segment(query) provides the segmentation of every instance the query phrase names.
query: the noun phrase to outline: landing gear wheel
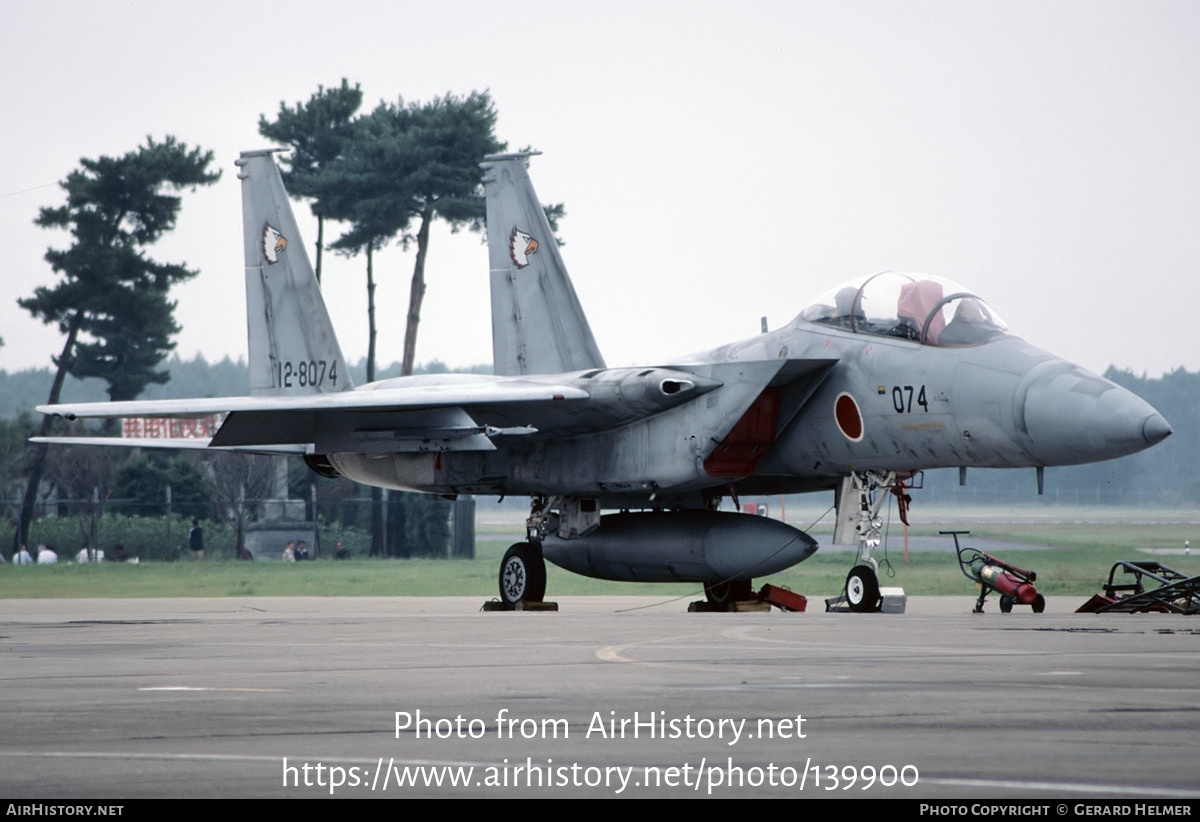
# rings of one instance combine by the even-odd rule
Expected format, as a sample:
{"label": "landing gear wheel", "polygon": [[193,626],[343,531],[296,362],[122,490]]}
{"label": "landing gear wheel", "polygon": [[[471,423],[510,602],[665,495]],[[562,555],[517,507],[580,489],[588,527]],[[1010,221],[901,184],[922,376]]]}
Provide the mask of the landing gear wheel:
{"label": "landing gear wheel", "polygon": [[501,563],[499,577],[499,588],[502,601],[510,608],[520,601],[541,602],[545,596],[546,578],[545,563],[539,546],[527,542],[512,545],[505,554]]}
{"label": "landing gear wheel", "polygon": [[1002,613],[1009,613],[1012,611],[1014,603],[1014,598],[1009,595],[1002,595],[999,601],[999,606]]}
{"label": "landing gear wheel", "polygon": [[851,569],[847,577],[845,587],[845,598],[852,612],[873,612],[881,610],[882,602],[877,575],[871,567],[866,565],[858,565]]}
{"label": "landing gear wheel", "polygon": [[1044,595],[1038,594],[1031,603],[1032,611],[1035,613],[1043,613],[1045,608],[1045,600]]}
{"label": "landing gear wheel", "polygon": [[711,603],[717,605],[727,605],[733,602],[742,602],[753,599],[753,585],[752,580],[734,580],[705,585],[706,599]]}

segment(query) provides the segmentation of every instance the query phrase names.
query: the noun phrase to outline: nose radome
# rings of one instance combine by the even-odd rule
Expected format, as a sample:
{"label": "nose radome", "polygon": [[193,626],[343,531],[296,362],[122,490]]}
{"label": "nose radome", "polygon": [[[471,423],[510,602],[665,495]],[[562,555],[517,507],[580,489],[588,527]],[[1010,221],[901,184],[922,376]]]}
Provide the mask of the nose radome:
{"label": "nose radome", "polygon": [[1098,461],[1132,454],[1160,441],[1171,433],[1171,427],[1155,409],[1131,392],[1109,381],[1063,362],[1064,368],[1047,369],[1029,384],[1024,403],[1024,427],[1030,439],[1030,452],[1045,465],[1067,465]]}
{"label": "nose radome", "polygon": [[1142,435],[1146,442],[1150,445],[1156,444],[1164,439],[1172,433],[1172,428],[1161,415],[1155,412],[1144,420],[1142,428]]}

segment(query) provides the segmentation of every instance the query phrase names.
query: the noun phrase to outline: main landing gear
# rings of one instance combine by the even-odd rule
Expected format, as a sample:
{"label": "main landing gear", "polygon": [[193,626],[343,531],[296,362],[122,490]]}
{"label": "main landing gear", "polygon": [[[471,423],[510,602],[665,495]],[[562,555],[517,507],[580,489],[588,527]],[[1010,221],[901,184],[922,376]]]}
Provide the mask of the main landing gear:
{"label": "main landing gear", "polygon": [[499,589],[502,602],[510,609],[523,602],[539,602],[544,599],[546,584],[546,569],[540,544],[529,542],[513,544],[506,552],[501,563],[499,578]]}
{"label": "main landing gear", "polygon": [[560,504],[561,499],[557,497],[533,497],[531,501],[531,513],[526,523],[527,541],[514,544],[506,551],[500,565],[499,574],[499,590],[502,609],[514,610],[523,605],[543,602],[547,583],[546,566],[542,551],[542,543],[549,531],[558,529],[558,516],[552,513],[552,508]]}

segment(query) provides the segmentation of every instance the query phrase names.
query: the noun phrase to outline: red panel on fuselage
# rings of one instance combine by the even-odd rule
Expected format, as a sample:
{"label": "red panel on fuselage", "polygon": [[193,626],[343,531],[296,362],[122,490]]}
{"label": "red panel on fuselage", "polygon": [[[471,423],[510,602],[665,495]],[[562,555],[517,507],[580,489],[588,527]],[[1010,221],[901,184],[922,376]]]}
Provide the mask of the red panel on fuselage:
{"label": "red panel on fuselage", "polygon": [[712,476],[748,476],[754,473],[759,462],[775,439],[780,405],[780,391],[776,388],[766,388],[704,462],[705,472]]}

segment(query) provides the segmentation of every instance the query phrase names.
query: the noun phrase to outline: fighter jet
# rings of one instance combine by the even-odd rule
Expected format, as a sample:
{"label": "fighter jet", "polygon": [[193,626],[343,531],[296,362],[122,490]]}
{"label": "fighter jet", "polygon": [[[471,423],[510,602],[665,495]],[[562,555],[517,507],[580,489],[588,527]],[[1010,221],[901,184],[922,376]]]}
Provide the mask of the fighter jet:
{"label": "fighter jet", "polygon": [[609,368],[601,355],[527,172],[531,153],[495,154],[484,161],[495,374],[411,376],[353,386],[270,148],[240,156],[251,389],[246,397],[58,405],[38,410],[69,418],[146,417],[192,418],[222,413],[223,421],[211,440],[86,439],[123,446],[186,447],[298,455],[317,473],[377,486],[443,495],[529,496],[527,539],[509,548],[499,570],[499,595],[508,606],[545,597],[545,559],[576,573],[612,580],[699,582],[714,602],[748,597],[753,580],[806,560],[818,547],[809,534],[777,520],[719,509],[724,499],[748,495],[834,490],[837,509],[835,541],[859,544],[859,561],[847,576],[846,595],[853,610],[875,610],[881,597],[871,549],[879,543],[880,509],[890,489],[902,496],[906,481],[920,470],[949,467],[1036,468],[1040,487],[1043,467],[1101,461],[1136,452],[1165,439],[1172,428],[1151,406],[1121,387],[1022,341],[983,298],[948,280],[922,274],[884,272],[835,287],[778,330],[651,366]]}

